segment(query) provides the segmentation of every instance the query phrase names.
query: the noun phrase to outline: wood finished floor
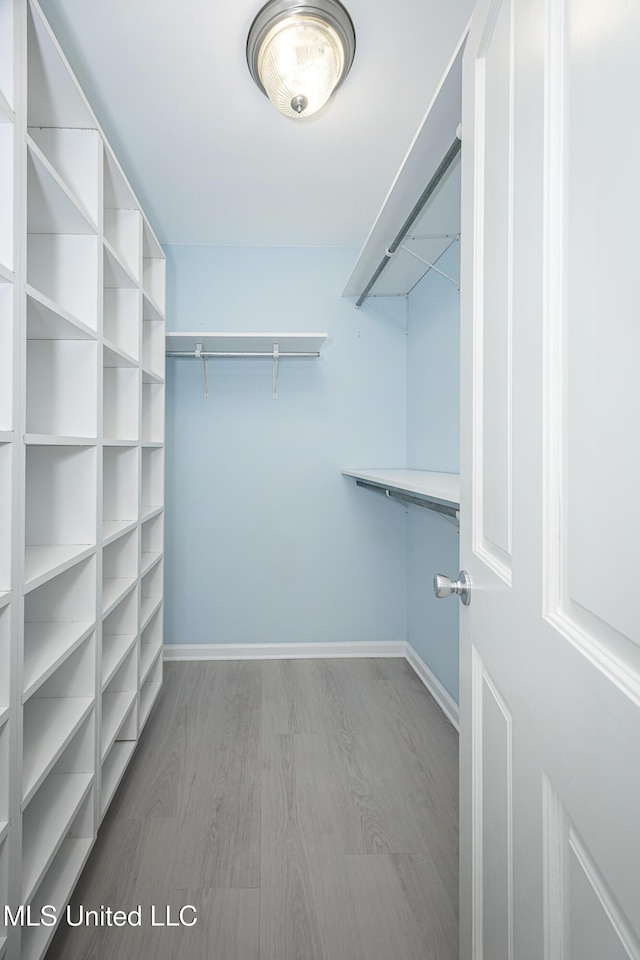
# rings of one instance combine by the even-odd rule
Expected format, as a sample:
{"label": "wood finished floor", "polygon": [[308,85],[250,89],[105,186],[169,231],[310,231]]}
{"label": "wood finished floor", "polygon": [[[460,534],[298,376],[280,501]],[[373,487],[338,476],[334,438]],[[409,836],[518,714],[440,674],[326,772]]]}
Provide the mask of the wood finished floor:
{"label": "wood finished floor", "polygon": [[[61,921],[46,960],[334,960],[457,960],[458,806],[458,736],[406,662],[388,659],[318,660],[175,663],[166,665],[164,688],[128,771],[114,799],[72,900],[72,907],[132,909],[142,904],[142,927],[68,927]],[[198,910],[198,923],[192,928],[152,928],[147,921],[151,903],[164,910],[192,903]]]}

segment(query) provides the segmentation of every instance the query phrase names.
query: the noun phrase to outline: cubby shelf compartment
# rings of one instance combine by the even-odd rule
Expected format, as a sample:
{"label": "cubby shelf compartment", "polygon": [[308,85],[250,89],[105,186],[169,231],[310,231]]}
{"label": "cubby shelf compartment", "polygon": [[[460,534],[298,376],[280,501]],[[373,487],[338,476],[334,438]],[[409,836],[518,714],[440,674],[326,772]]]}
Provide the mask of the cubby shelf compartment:
{"label": "cubby shelf compartment", "polygon": [[25,570],[24,593],[26,594],[72,567],[86,558],[95,554],[96,548],[92,546],[70,544],[68,545],[27,545],[25,552]]}
{"label": "cubby shelf compartment", "polygon": [[138,362],[135,358],[116,345],[105,339],[103,347],[103,366],[106,368],[120,367],[137,368]]}
{"label": "cubby shelf compartment", "polygon": [[31,136],[27,135],[26,139],[28,151],[27,186],[27,224],[28,232],[34,234],[97,234],[97,225],[86,210],[81,202],[69,188]]}
{"label": "cubby shelf compartment", "polygon": [[14,243],[14,188],[15,128],[13,123],[3,122],[2,104],[0,102],[0,169],[3,173],[0,177],[0,262],[4,267],[4,271],[7,275],[5,281],[10,280],[14,273],[15,258]]}
{"label": "cubby shelf compartment", "polygon": [[103,642],[102,668],[103,680],[103,686],[106,687],[120,667],[129,655],[135,644],[137,639],[137,634],[131,635],[116,635],[110,636],[108,644]]}
{"label": "cubby shelf compartment", "polygon": [[27,339],[32,340],[95,340],[97,331],[83,323],[44,294],[31,285],[27,284],[24,289],[27,296]]}
{"label": "cubby shelf compartment", "polygon": [[16,294],[13,284],[0,283],[0,430],[8,433],[14,429],[14,332],[15,328],[14,313],[14,298]]}
{"label": "cubby shelf compartment", "polygon": [[164,506],[143,506],[142,508],[141,519],[143,523],[150,519],[151,519],[164,513]]}
{"label": "cubby shelf compartment", "polygon": [[94,775],[90,773],[51,773],[47,778],[27,807],[23,815],[23,861],[21,902],[28,904],[61,845],[83,802],[86,798],[94,782]]}
{"label": "cubby shelf compartment", "polygon": [[0,94],[8,112],[13,114],[12,106],[14,94],[14,46],[16,37],[15,30],[14,4],[10,2],[5,2],[0,5]]}
{"label": "cubby shelf compartment", "polygon": [[[141,600],[140,626],[140,630],[144,631],[154,615],[160,608],[163,601],[161,596],[144,597],[144,595]],[[159,566],[153,569],[158,570]]]}
{"label": "cubby shelf compartment", "polygon": [[139,280],[139,271],[141,216],[140,211],[133,209],[114,209],[107,206],[104,210],[104,236],[110,248],[116,255],[128,274],[137,284]]}
{"label": "cubby shelf compartment", "polygon": [[94,709],[95,697],[68,697],[46,698],[33,697],[24,705],[23,804],[23,808],[27,805],[47,775],[70,742]]}
{"label": "cubby shelf compartment", "polygon": [[103,617],[107,617],[131,591],[137,582],[138,570],[138,538],[137,529],[124,536],[117,539],[103,549],[103,598],[102,611]]}
{"label": "cubby shelf compartment", "polygon": [[74,317],[91,330],[97,330],[98,307],[97,286],[97,237],[93,235],[40,233],[29,233],[27,240],[27,283],[55,305],[60,314]]}
{"label": "cubby shelf compartment", "polygon": [[97,124],[94,115],[62,51],[37,3],[32,2],[27,5],[28,17],[28,43],[27,60],[28,70],[27,93],[27,126],[66,128],[97,129]]}
{"label": "cubby shelf compartment", "polygon": [[25,592],[64,570],[92,552],[96,543],[96,447],[32,446],[26,450],[26,529]]}
{"label": "cubby shelf compartment", "polygon": [[29,127],[27,141],[31,150],[37,149],[53,170],[71,196],[75,204],[97,232],[99,222],[98,207],[101,153],[101,140],[97,130],[77,128],[43,127]]}
{"label": "cubby shelf compartment", "polygon": [[105,578],[103,581],[103,608],[102,613],[104,617],[108,616],[127,596],[135,586],[137,582],[136,577],[121,577],[119,578]]}
{"label": "cubby shelf compartment", "polygon": [[142,387],[142,443],[162,443],[164,434],[164,389],[161,383],[154,382],[143,382]]}
{"label": "cubby shelf compartment", "polygon": [[113,744],[102,767],[100,798],[100,817],[103,818],[108,808],[133,754],[136,745],[135,741],[118,741]]}
{"label": "cubby shelf compartment", "polygon": [[143,323],[143,347],[142,356],[145,373],[154,374],[161,382],[164,378],[165,366],[165,322],[156,320],[144,318]]}
{"label": "cubby shelf compartment", "polygon": [[102,546],[106,546],[136,528],[137,524],[137,519],[132,521],[122,520],[103,520]]}
{"label": "cubby shelf compartment", "polygon": [[165,267],[166,263],[162,249],[146,221],[144,221],[143,232],[143,292],[157,313],[162,317],[165,307]]}
{"label": "cubby shelf compartment", "polygon": [[0,583],[0,591],[7,592],[12,588],[12,546],[13,542],[12,531],[13,501],[14,501],[12,480],[14,451],[13,444],[0,444]]}
{"label": "cubby shelf compartment", "polygon": [[153,662],[147,678],[141,687],[140,694],[140,719],[139,730],[141,731],[145,724],[148,718],[152,708],[160,692],[162,681],[162,671],[163,667],[162,654],[161,648],[157,653]]}
{"label": "cubby shelf compartment", "polygon": [[[31,916],[39,916],[41,908],[45,905],[53,905],[58,915],[62,915],[71,893],[89,855],[94,839],[93,835],[81,836],[69,835],[63,841],[51,865],[31,902]],[[55,927],[25,927],[22,933],[20,960],[37,960],[42,957],[47,946],[55,931]],[[80,818],[85,810],[83,805],[76,819]],[[75,821],[69,834],[74,833]]]}
{"label": "cubby shelf compartment", "polygon": [[139,370],[131,367],[105,365],[103,373],[103,389],[104,393],[103,414],[103,432],[105,440],[132,440],[137,441],[139,430]]}
{"label": "cubby shelf compartment", "polygon": [[[141,578],[143,578],[143,595],[149,595],[152,583],[151,572],[161,561],[163,554],[163,516],[159,514],[143,523],[141,529]],[[155,582],[153,591],[157,596],[161,595],[161,584],[159,580]],[[162,573],[153,576],[160,577]]]}
{"label": "cubby shelf compartment", "polygon": [[139,356],[140,302],[139,290],[131,288],[118,288],[113,287],[103,289],[103,331],[105,339],[129,357],[135,358],[136,363]]}
{"label": "cubby shelf compartment", "polygon": [[146,628],[141,637],[140,652],[140,683],[144,684],[155,662],[157,655],[162,651],[162,615],[159,609]]}
{"label": "cubby shelf compartment", "polygon": [[136,698],[136,691],[114,691],[108,690],[102,696],[102,720],[101,743],[101,759],[104,764],[111,748],[117,739],[128,741],[136,739],[135,731],[125,730],[132,723]]}
{"label": "cubby shelf compartment", "polygon": [[103,540],[109,535],[123,533],[138,516],[138,472],[139,456],[137,448],[127,447],[107,447],[103,451]]}
{"label": "cubby shelf compartment", "polygon": [[97,342],[88,340],[28,339],[27,344],[27,386],[26,427],[28,434],[57,437],[97,438]]}
{"label": "cubby shelf compartment", "polygon": [[141,483],[142,507],[143,515],[163,505],[164,499],[164,450],[160,448],[143,447],[141,458]]}
{"label": "cubby shelf compartment", "polygon": [[96,602],[96,557],[91,557],[31,592],[25,597],[23,700],[27,700],[83,643],[95,628]]}
{"label": "cubby shelf compartment", "polygon": [[105,237],[104,242],[104,257],[103,261],[104,277],[104,284],[105,288],[112,288],[137,289],[139,283],[118,253]]}

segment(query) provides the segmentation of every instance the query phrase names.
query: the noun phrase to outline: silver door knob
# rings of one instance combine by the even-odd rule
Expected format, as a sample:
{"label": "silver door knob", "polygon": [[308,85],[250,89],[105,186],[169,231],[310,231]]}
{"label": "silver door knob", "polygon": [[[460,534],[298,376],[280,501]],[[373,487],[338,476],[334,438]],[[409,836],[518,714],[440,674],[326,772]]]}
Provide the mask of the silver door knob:
{"label": "silver door knob", "polygon": [[454,581],[442,574],[436,574],[433,579],[434,595],[438,598],[443,598],[451,596],[453,594],[457,594],[464,605],[469,605],[471,598],[471,581],[467,571],[460,571],[458,575],[458,580]]}

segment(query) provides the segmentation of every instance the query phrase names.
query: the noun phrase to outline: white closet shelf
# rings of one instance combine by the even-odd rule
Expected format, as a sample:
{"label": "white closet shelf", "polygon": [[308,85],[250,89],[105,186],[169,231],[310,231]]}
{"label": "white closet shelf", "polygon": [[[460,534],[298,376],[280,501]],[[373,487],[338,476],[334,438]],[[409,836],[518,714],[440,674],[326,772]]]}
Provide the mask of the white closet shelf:
{"label": "white closet shelf", "polygon": [[135,741],[119,741],[114,743],[102,767],[100,803],[100,818],[104,817],[134,751],[136,745]]}
{"label": "white closet shelf", "polygon": [[14,271],[0,261],[0,282],[11,283],[15,283],[15,275]]}
{"label": "white closet shelf", "polygon": [[181,333],[166,333],[166,355],[177,353],[195,355],[197,344],[201,343],[203,352],[223,354],[263,354],[271,357],[277,344],[280,355],[319,354],[327,338],[326,333],[223,333],[209,332]]}
{"label": "white closet shelf", "polygon": [[57,760],[95,706],[95,698],[66,697],[64,698],[32,698],[29,702],[29,711],[25,710],[24,734],[23,785],[22,810],[25,808]]}
{"label": "white closet shelf", "polygon": [[61,845],[82,803],[86,797],[94,781],[93,775],[88,773],[50,774],[25,811],[23,834],[22,903],[29,902]]}
{"label": "white closet shelf", "polygon": [[12,442],[15,438],[15,432],[11,430],[0,430],[0,443],[8,443]]}
{"label": "white closet shelf", "polygon": [[140,682],[144,684],[162,650],[162,644],[157,642],[152,643],[141,643],[140,662]]}
{"label": "white closet shelf", "polygon": [[144,318],[145,320],[164,321],[165,317],[164,311],[160,307],[154,300],[148,291],[143,288],[143,306]]}
{"label": "white closet shelf", "polygon": [[75,194],[66,184],[31,136],[27,134],[26,139],[29,159],[28,174],[28,233],[97,234],[97,225]]}
{"label": "white closet shelf", "polygon": [[162,597],[143,597],[141,600],[140,623],[140,632],[142,633],[162,604]]}
{"label": "white closet shelf", "polygon": [[115,674],[127,657],[132,649],[137,639],[137,635],[103,635],[102,678],[102,690],[104,691]]}
{"label": "white closet shelf", "polygon": [[97,623],[85,621],[59,622],[25,622],[25,652],[23,676],[23,704],[28,699],[87,638],[95,628]]}
{"label": "white closet shelf", "polygon": [[0,590],[0,609],[12,602],[14,595],[13,590]]}
{"label": "white closet shelf", "polygon": [[115,344],[105,339],[103,350],[103,366],[108,367],[138,367],[138,361]]}
{"label": "white closet shelf", "polygon": [[102,603],[102,616],[104,620],[118,605],[133,589],[137,582],[137,578],[132,578],[106,578],[103,580]]}
{"label": "white closet shelf", "polygon": [[35,446],[77,446],[89,447],[98,445],[98,439],[95,437],[65,436],[49,434],[42,434],[26,433],[24,436],[24,441],[26,445]]}
{"label": "white closet shelf", "polygon": [[162,552],[154,551],[147,552],[142,552],[141,557],[141,577],[145,576],[162,558]]}
{"label": "white closet shelf", "polygon": [[104,447],[137,447],[139,442],[135,439],[123,439],[104,437],[102,442]]}
{"label": "white closet shelf", "polygon": [[[155,517],[161,515],[164,511],[164,506],[142,505],[141,519],[143,523]],[[152,446],[149,444],[143,444],[143,446]]]}
{"label": "white closet shelf", "polygon": [[[142,685],[140,693],[140,716],[139,729],[141,731],[147,720],[154,704],[159,694],[162,683],[162,680],[155,680],[147,679]],[[150,672],[152,673],[161,655],[160,650],[157,658],[155,659]]]}
{"label": "white closet shelf", "polygon": [[0,729],[8,721],[10,714],[10,709],[8,705],[2,705],[0,708]]}
{"label": "white closet shelf", "polygon": [[4,94],[0,89],[0,113],[2,116],[0,122],[6,122],[15,123],[15,113]]}
{"label": "white closet shelf", "polygon": [[118,253],[105,237],[103,241],[104,247],[104,286],[107,288],[138,288],[138,281],[130,271],[128,267]]}
{"label": "white closet shelf", "polygon": [[342,469],[343,475],[353,478],[360,483],[377,489],[390,495],[396,494],[425,502],[425,505],[443,506],[449,512],[459,511],[460,501],[460,478],[458,474],[435,472],[400,468],[374,469]]}
{"label": "white closet shelf", "polygon": [[25,575],[23,592],[27,593],[95,553],[96,545],[80,544],[66,544],[64,545],[27,545],[25,552]]}
{"label": "white closet shelf", "polygon": [[8,834],[9,830],[9,821],[0,821],[0,844],[5,840]]}
{"label": "white closet shelf", "polygon": [[56,339],[65,340],[97,340],[97,332],[88,326],[58,305],[51,299],[30,284],[25,284],[25,290],[28,308],[27,317],[27,339],[34,339],[51,340]]}
{"label": "white closet shelf", "polygon": [[143,367],[142,372],[142,382],[145,383],[164,384],[164,377],[161,375],[154,372],[147,368]]}
{"label": "white closet shelf", "polygon": [[102,526],[102,545],[106,546],[137,527],[137,520],[104,520]]}
{"label": "white closet shelf", "polygon": [[102,694],[102,736],[101,761],[103,764],[136,699],[136,691],[108,691]]}

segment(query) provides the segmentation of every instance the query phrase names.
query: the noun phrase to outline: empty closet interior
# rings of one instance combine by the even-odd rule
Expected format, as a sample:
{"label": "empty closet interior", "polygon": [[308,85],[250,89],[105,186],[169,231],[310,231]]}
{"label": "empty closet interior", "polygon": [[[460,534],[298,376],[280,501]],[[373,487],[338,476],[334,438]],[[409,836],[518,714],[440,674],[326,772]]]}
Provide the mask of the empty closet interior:
{"label": "empty closet interior", "polygon": [[[457,604],[434,601],[432,575],[458,571],[460,140],[461,40],[363,248],[161,245],[36,0],[0,0],[0,901],[17,911],[66,904],[162,687],[163,659],[348,656],[405,656],[454,724],[457,716]],[[40,960],[54,930],[8,922],[0,916],[0,958]]]}

